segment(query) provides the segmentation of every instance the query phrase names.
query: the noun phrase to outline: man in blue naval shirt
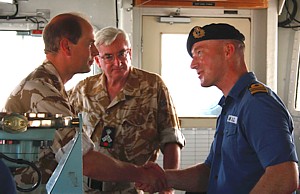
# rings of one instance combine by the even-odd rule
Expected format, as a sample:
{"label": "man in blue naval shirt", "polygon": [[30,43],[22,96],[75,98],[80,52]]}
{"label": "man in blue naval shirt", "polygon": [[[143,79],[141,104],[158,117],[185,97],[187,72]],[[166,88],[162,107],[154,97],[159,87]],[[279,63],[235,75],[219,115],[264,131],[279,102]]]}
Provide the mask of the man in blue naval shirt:
{"label": "man in blue naval shirt", "polygon": [[[216,86],[224,93],[219,103],[222,108],[222,112],[218,118],[215,136],[208,156],[204,163],[180,170],[165,170],[169,187],[192,192],[205,192],[209,194],[283,194],[294,193],[299,185],[298,161],[293,136],[293,121],[287,109],[282,101],[269,87],[258,81],[254,73],[248,71],[244,58],[245,40],[244,35],[231,25],[220,23],[201,27],[197,26],[191,29],[187,42],[187,50],[192,58],[191,68],[196,70],[202,87]],[[136,183],[137,187],[144,190],[149,190],[149,186]]]}
{"label": "man in blue naval shirt", "polygon": [[1,159],[0,160],[0,194],[16,194],[17,192],[16,185],[11,173],[9,169]]}

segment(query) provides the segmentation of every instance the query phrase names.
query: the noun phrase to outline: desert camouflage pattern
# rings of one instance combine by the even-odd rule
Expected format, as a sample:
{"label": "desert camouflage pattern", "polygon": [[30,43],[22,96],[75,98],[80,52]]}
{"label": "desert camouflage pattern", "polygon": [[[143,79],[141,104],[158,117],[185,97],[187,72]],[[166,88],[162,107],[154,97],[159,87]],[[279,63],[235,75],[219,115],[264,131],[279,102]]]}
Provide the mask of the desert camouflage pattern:
{"label": "desert camouflage pattern", "polygon": [[[54,66],[46,60],[42,65],[37,68],[23,80],[21,82],[10,95],[3,110],[1,111],[10,113],[13,112],[19,113],[38,112],[44,112],[53,114],[62,114],[62,116],[73,116],[73,110],[68,102],[68,98],[62,81]],[[47,148],[40,148],[39,159],[36,164],[42,172],[42,183],[45,184],[48,180],[57,165],[54,154],[61,146],[66,144],[72,138],[75,133],[75,129],[59,129],[55,135],[55,139],[53,143],[53,149]],[[37,182],[37,175],[32,168],[19,168],[13,174],[18,185],[31,184]]]}
{"label": "desert camouflage pattern", "polygon": [[23,80],[21,82],[10,95],[6,103],[4,111],[9,112],[17,112],[21,113],[32,112],[45,112],[55,114],[62,114],[68,116],[72,114],[72,109],[68,102],[68,98],[61,79],[58,73],[53,65],[49,62],[45,61],[43,64],[36,69]]}
{"label": "desert camouflage pattern", "polygon": [[[94,141],[97,150],[105,154],[113,157],[119,160],[139,165],[145,164],[149,160],[154,161],[158,158],[159,148],[163,152],[165,143],[178,143],[182,148],[185,144],[185,140],[183,135],[180,130],[179,122],[174,105],[170,96],[168,90],[160,76],[156,74],[146,72],[131,66],[131,71],[126,84],[119,94],[111,101],[110,101],[106,87],[106,78],[104,74],[100,74],[86,78],[70,91],[69,99],[76,113],[82,112],[83,120],[83,129],[86,133]],[[104,182],[104,191],[110,193],[137,193],[132,183],[121,182],[123,183]],[[108,148],[100,147],[100,142],[104,126],[112,127],[116,129],[115,137],[113,141],[113,148]]]}

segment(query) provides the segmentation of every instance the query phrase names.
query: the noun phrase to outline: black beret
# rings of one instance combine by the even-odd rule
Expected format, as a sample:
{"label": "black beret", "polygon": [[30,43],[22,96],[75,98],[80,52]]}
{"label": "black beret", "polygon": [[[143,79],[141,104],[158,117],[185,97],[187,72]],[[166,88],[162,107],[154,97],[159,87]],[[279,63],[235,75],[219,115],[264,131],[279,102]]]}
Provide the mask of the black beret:
{"label": "black beret", "polygon": [[190,32],[187,41],[187,50],[190,56],[192,57],[192,53],[191,52],[193,45],[197,42],[206,40],[223,39],[231,39],[238,40],[243,42],[245,39],[244,35],[237,30],[237,29],[232,26],[228,24],[222,23],[211,23],[213,24],[206,25],[202,27],[198,26],[193,27]]}

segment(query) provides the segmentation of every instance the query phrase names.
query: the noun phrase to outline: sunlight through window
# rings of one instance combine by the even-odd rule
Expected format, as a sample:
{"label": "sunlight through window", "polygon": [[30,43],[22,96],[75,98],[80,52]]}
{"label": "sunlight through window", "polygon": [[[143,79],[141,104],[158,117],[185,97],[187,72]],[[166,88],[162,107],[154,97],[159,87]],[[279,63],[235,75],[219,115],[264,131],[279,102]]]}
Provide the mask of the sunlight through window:
{"label": "sunlight through window", "polygon": [[5,105],[6,100],[10,93],[17,85],[22,79],[43,62],[44,58],[44,52],[43,54],[44,47],[43,42],[41,37],[37,37],[18,35],[16,31],[0,31],[0,40],[1,44],[0,49],[1,55],[0,62],[1,60],[0,83],[1,83],[0,88],[1,93],[0,98],[0,106],[1,108]]}
{"label": "sunlight through window", "polygon": [[186,50],[186,41],[188,35],[184,34],[162,34],[161,41],[162,46],[161,73],[162,77],[171,93],[177,112],[180,117],[188,117],[211,116],[215,116],[219,115],[221,109],[218,103],[223,93],[216,87],[211,87],[207,88],[201,87],[196,71],[190,68],[190,66],[192,59],[188,54]]}
{"label": "sunlight through window", "polygon": [[[1,93],[0,98],[0,110],[2,109],[9,95],[19,82],[26,77],[29,73],[42,64],[45,59],[43,37],[39,36],[17,35],[17,31],[0,31],[0,40],[1,44],[0,48],[1,56],[0,61],[1,65],[0,78],[0,89]],[[72,87],[87,76],[91,75],[94,73],[91,71],[90,73],[80,74],[75,75],[72,79],[68,81],[65,85],[66,91]]]}

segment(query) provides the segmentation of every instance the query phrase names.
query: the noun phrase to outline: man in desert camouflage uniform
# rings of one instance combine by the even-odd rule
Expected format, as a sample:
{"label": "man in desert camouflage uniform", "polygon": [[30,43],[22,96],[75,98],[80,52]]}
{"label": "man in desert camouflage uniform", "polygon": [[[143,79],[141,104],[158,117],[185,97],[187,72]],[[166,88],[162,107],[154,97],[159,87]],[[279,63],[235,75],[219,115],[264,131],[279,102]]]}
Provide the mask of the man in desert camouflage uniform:
{"label": "man in desert camouflage uniform", "polygon": [[[75,74],[89,72],[93,63],[94,59],[98,52],[94,44],[94,37],[92,25],[84,18],[78,14],[72,13],[64,13],[54,17],[45,28],[43,33],[43,37],[45,45],[46,61],[23,80],[15,90],[10,95],[4,109],[5,112],[16,112],[20,113],[33,112],[44,112],[54,114],[62,114],[62,116],[74,116],[74,112],[68,101],[68,97],[63,85]],[[82,136],[83,168],[83,174],[97,180],[130,181],[137,181],[148,182],[162,188],[166,182],[162,169],[157,165],[153,164],[151,168],[145,168],[138,166],[121,162],[93,150],[95,145],[83,131]],[[70,141],[76,132],[74,128],[64,128],[56,130],[52,148],[41,150],[41,155],[39,161],[38,166],[42,173],[42,182],[46,183],[51,175],[57,164],[54,157],[58,162],[63,153],[69,149]],[[15,178],[18,184],[24,184],[35,183],[37,178],[33,170],[29,168],[24,169],[19,169]],[[39,194],[44,193],[43,186],[34,191]]]}
{"label": "man in desert camouflage uniform", "polygon": [[[137,165],[142,165],[149,161],[156,161],[160,148],[164,157],[164,169],[178,169],[180,165],[180,150],[185,144],[185,140],[183,135],[180,130],[179,121],[172,101],[167,88],[159,75],[147,72],[131,66],[131,50],[128,36],[123,30],[111,27],[107,27],[99,31],[95,36],[95,43],[100,55],[95,58],[96,62],[103,71],[103,73],[89,77],[79,83],[70,93],[70,101],[75,108],[77,112],[81,112],[83,117],[84,123],[83,127],[88,136],[94,141],[96,148],[100,152],[117,159]],[[106,193],[138,193],[131,182],[103,182],[102,185],[90,185],[95,189],[99,189]],[[168,193],[175,192],[170,189]]]}
{"label": "man in desert camouflage uniform", "polygon": [[[20,113],[33,112],[44,112],[53,114],[61,114],[64,116],[74,116],[72,107],[68,104],[68,97],[63,85],[77,73],[85,73],[90,71],[93,63],[94,57],[98,52],[94,45],[94,39],[93,30],[89,23],[79,15],[65,14],[53,19],[45,29],[43,36],[45,44],[45,49],[46,59],[44,63],[36,69],[21,82],[10,95],[6,103],[4,110],[6,112],[16,112]],[[50,148],[41,149],[39,156],[39,161],[37,164],[42,173],[42,183],[46,184],[57,164],[53,153]],[[15,179],[19,185],[26,184],[31,184],[37,182],[37,174],[30,168],[19,168],[15,173]],[[63,140],[66,141],[57,143],[64,145],[73,137],[75,130],[71,129],[59,130],[59,134],[68,137]],[[65,49],[60,47],[60,42],[65,45]],[[80,52],[76,52],[76,49],[81,49]],[[52,33],[55,31],[57,34]],[[67,54],[69,57],[65,57]]]}

